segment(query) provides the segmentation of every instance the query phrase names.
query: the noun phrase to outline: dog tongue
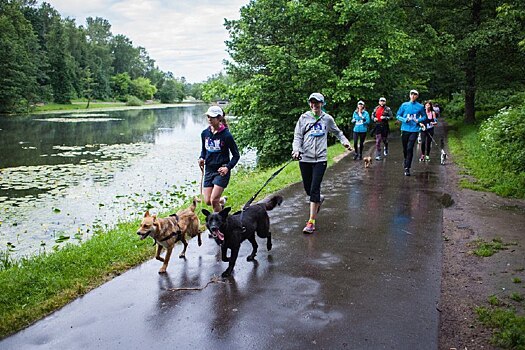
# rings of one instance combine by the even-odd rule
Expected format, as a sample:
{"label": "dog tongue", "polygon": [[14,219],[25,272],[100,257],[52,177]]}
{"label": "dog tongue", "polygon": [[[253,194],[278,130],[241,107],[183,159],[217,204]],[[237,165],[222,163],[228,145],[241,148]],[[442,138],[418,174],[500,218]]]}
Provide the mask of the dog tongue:
{"label": "dog tongue", "polygon": [[219,230],[217,230],[217,238],[222,241],[224,241],[224,234]]}

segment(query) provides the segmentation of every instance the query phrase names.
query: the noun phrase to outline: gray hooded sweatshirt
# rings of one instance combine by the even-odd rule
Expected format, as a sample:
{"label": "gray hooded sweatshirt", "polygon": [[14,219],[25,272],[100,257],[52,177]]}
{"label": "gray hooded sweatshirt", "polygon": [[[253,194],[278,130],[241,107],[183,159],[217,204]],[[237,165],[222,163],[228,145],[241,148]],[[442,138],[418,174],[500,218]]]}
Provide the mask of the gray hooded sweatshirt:
{"label": "gray hooded sweatshirt", "polygon": [[327,133],[329,132],[335,135],[342,144],[349,144],[348,140],[337,126],[332,116],[324,112],[320,116],[319,120],[315,126],[311,127],[316,121],[312,111],[308,111],[301,115],[295,127],[293,145],[293,152],[300,152],[302,157],[302,162],[318,162],[327,161]]}

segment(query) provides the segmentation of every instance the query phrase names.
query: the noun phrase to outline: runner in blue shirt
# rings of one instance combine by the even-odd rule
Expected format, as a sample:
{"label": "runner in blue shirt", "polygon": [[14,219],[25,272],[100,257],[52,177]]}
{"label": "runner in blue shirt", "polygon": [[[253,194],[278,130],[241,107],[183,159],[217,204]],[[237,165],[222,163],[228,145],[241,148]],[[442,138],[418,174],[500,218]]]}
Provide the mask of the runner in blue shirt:
{"label": "runner in blue shirt", "polygon": [[401,129],[402,142],[404,158],[404,176],[410,176],[410,170],[413,157],[413,152],[414,146],[417,140],[420,129],[419,123],[426,121],[426,116],[424,108],[417,100],[419,93],[415,90],[411,90],[409,95],[410,97],[410,101],[404,102],[400,107],[397,113],[396,119],[402,122]]}

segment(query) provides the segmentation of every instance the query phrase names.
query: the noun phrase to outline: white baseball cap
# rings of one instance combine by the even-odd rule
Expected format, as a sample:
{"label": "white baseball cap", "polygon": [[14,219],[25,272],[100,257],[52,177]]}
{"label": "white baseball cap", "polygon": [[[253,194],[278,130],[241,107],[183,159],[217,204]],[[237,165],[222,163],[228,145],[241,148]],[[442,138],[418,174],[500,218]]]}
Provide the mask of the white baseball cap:
{"label": "white baseball cap", "polygon": [[319,102],[323,102],[324,104],[324,96],[322,94],[318,93],[313,93],[309,96],[308,101],[315,100]]}
{"label": "white baseball cap", "polygon": [[357,104],[358,105],[365,105],[365,103],[361,100],[359,100]]}
{"label": "white baseball cap", "polygon": [[386,102],[386,98],[382,97],[380,97],[379,100],[379,102],[384,101]]}
{"label": "white baseball cap", "polygon": [[224,113],[221,107],[217,106],[213,106],[209,107],[206,113],[206,115],[213,118],[221,116],[224,116]]}
{"label": "white baseball cap", "polygon": [[414,94],[419,95],[418,91],[414,89],[412,89],[411,91],[410,89],[410,94]]}

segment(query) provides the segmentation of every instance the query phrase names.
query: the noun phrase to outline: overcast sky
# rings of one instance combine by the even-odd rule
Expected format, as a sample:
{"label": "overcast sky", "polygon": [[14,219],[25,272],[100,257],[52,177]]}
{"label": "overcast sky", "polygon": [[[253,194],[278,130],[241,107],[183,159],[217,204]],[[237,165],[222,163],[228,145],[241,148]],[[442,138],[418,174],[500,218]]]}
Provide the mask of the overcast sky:
{"label": "overcast sky", "polygon": [[228,57],[224,41],[228,39],[228,33],[223,25],[225,19],[238,19],[240,8],[250,0],[109,0],[46,0],[64,17],[75,18],[77,25],[85,25],[85,17],[103,17],[111,23],[113,35],[122,34],[129,38],[135,47],[140,46],[145,47],[151,58],[155,60],[161,70],[173,72],[175,76],[180,77],[184,76],[189,82],[197,82],[204,81],[207,77],[219,72],[223,69],[222,61]]}

